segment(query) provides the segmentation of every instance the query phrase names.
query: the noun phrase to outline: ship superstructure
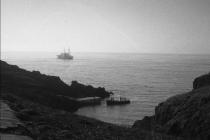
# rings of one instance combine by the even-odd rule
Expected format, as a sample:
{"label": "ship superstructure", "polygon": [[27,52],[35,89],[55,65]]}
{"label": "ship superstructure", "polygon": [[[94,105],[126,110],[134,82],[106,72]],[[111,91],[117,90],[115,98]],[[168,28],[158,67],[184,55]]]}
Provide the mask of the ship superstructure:
{"label": "ship superstructure", "polygon": [[64,52],[58,55],[57,56],[58,59],[73,59],[73,57],[70,52],[70,50],[69,48],[67,53],[64,48]]}

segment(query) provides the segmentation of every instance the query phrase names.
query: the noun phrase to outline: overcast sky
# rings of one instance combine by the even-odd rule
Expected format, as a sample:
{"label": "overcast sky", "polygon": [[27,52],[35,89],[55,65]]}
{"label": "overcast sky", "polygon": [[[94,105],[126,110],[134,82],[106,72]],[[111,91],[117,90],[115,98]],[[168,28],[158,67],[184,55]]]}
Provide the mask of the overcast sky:
{"label": "overcast sky", "polygon": [[79,51],[86,52],[128,52],[151,53],[210,53],[210,0],[1,0],[1,47],[2,51],[60,51],[66,48],[70,47],[73,52]]}

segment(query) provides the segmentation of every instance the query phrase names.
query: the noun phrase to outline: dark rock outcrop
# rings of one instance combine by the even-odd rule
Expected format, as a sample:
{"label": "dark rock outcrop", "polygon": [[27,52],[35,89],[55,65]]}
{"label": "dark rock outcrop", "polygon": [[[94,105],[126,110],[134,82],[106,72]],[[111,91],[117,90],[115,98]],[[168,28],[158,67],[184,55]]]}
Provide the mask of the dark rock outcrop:
{"label": "dark rock outcrop", "polygon": [[153,119],[155,118],[148,116],[144,117],[142,120],[138,120],[134,123],[133,128],[135,128],[147,131],[151,131],[153,128],[152,129],[153,125],[152,127]]}
{"label": "dark rock outcrop", "polygon": [[[210,76],[209,74],[201,76],[195,79],[194,83],[193,90],[187,93],[182,94],[174,96],[170,98],[164,102],[160,103],[155,109],[155,115],[146,119],[144,119],[140,121],[136,121],[136,122],[133,127],[136,128],[141,128],[142,130],[142,123],[144,127],[147,126],[146,128],[147,130],[152,128],[155,131],[164,133],[176,136],[181,136],[186,138],[195,139],[199,139],[206,140],[210,139],[210,81],[209,83]],[[150,125],[153,124],[153,126]]]}
{"label": "dark rock outcrop", "polygon": [[92,87],[94,86],[88,85],[88,86],[81,84],[76,81],[72,81],[72,83],[70,87],[72,92],[74,92],[75,96],[74,94],[73,97],[87,97],[88,94],[89,97],[93,97],[95,96],[103,98],[109,97],[109,96],[114,93],[108,92],[106,91],[105,88],[100,87],[96,88]]}
{"label": "dark rock outcrop", "polygon": [[202,87],[210,85],[210,73],[209,73],[205,75],[203,75],[195,79],[193,83],[193,89],[197,89]]}
{"label": "dark rock outcrop", "polygon": [[55,108],[62,109],[70,111],[75,111],[79,107],[83,105],[72,98],[93,97],[95,96],[103,98],[110,96],[111,92],[107,92],[104,88],[98,87],[100,88],[95,88],[91,86],[86,86],[75,81],[74,80],[70,86],[63,82],[59,77],[42,74],[38,71],[32,71],[34,72],[27,71],[18,67],[14,65],[10,65],[3,61],[1,61],[1,92],[10,92],[31,100],[31,101],[38,102],[44,105],[50,106]]}

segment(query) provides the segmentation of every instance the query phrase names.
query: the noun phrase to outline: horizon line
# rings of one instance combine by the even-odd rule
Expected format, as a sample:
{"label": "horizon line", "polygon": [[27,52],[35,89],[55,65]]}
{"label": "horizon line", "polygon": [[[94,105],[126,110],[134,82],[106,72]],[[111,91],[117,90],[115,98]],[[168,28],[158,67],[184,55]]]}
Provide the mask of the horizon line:
{"label": "horizon line", "polygon": [[[190,53],[186,52],[180,53],[181,52],[176,53],[170,52],[110,52],[94,51],[71,51],[71,53],[99,53],[103,54],[101,53],[106,54],[173,54],[171,55],[175,54],[180,55],[178,54],[183,55],[210,55],[210,53],[194,53],[188,52]],[[36,51],[38,50],[34,51],[30,51],[16,50],[10,50],[8,51],[1,51],[1,53],[8,53],[17,52],[28,53],[26,52],[31,53],[29,52],[38,53],[54,53],[58,52],[58,53],[62,51]]]}

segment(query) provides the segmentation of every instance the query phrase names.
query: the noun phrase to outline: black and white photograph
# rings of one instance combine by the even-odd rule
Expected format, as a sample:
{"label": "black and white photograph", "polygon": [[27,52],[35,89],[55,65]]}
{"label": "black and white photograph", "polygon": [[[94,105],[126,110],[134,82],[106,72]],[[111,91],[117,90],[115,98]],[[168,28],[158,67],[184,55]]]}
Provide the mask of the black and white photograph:
{"label": "black and white photograph", "polygon": [[0,82],[0,140],[6,140],[210,140],[210,0],[0,0],[1,11]]}

